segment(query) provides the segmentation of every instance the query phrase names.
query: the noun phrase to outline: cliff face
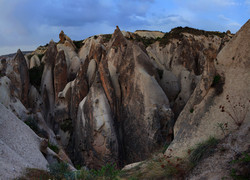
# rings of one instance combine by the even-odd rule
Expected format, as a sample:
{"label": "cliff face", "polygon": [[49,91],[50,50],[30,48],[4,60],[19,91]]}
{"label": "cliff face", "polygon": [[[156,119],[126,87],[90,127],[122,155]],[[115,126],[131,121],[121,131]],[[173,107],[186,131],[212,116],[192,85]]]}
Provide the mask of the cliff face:
{"label": "cliff face", "polygon": [[[30,114],[36,119],[39,129],[36,133],[47,139],[52,143],[58,146],[62,153],[66,152],[75,165],[85,165],[90,168],[97,168],[109,162],[122,166],[126,164],[146,159],[154,152],[158,152],[162,147],[171,143],[170,148],[177,149],[176,153],[180,152],[182,144],[194,144],[193,138],[189,139],[192,134],[190,129],[195,129],[195,125],[200,122],[209,107],[204,103],[204,99],[221,102],[225,94],[218,96],[222,99],[214,99],[218,84],[211,88],[214,78],[219,75],[229,90],[229,78],[249,78],[246,72],[244,77],[230,75],[231,68],[223,69],[228,63],[223,60],[227,53],[224,49],[228,47],[232,49],[237,45],[228,45],[223,48],[231,38],[230,34],[200,31],[188,28],[175,28],[170,33],[139,31],[135,33],[123,32],[117,27],[112,35],[101,35],[88,38],[78,45],[61,31],[59,44],[51,41],[48,46],[39,48],[30,54],[23,56],[20,51],[14,60],[2,61],[1,66],[1,81],[10,82],[9,86],[1,82],[0,89],[6,96],[0,98],[1,102],[7,107],[12,107],[18,117],[24,121]],[[241,56],[236,54],[229,57],[234,59],[235,67],[241,66],[236,63]],[[52,158],[47,147],[46,156],[50,162],[57,160]],[[207,137],[208,129],[198,136]],[[72,164],[67,157],[67,163]],[[248,65],[246,60],[244,67]],[[20,61],[19,65],[14,63]]]}

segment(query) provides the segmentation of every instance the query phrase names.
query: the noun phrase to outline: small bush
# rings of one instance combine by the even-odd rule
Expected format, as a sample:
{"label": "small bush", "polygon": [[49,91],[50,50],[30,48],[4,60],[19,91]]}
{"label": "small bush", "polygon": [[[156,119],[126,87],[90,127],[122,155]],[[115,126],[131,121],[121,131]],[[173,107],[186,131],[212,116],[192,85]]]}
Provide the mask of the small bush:
{"label": "small bush", "polygon": [[29,117],[23,122],[27,125],[40,137],[48,139],[48,133],[44,130],[40,128],[39,128],[37,120],[34,116],[34,118],[30,117]]}
{"label": "small bush", "polygon": [[223,91],[224,82],[223,78],[219,75],[215,75],[217,76],[214,76],[213,83],[212,81],[211,87],[215,88],[215,91],[217,95],[221,94]]}
{"label": "small bush", "polygon": [[118,176],[120,172],[121,171],[117,169],[116,170],[115,165],[109,164],[106,165],[101,168],[102,169],[96,170],[90,170],[82,169],[75,171],[70,171],[68,165],[65,163],[56,163],[48,166],[49,171],[50,175],[56,178],[56,179],[79,180],[92,180],[97,179],[114,180],[118,179],[117,176]]}
{"label": "small bush", "polygon": [[37,56],[39,57],[40,61],[41,61],[44,55],[45,54],[38,54]]}
{"label": "small bush", "polygon": [[66,163],[62,162],[63,163],[58,163],[50,164],[48,167],[50,174],[57,179],[64,179],[70,172],[68,165]]}
{"label": "small bush", "polygon": [[109,42],[112,36],[112,34],[106,34],[102,35],[103,39],[103,43],[105,43]]}
{"label": "small bush", "polygon": [[193,113],[194,111],[194,109],[192,107],[190,110],[190,113]]}
{"label": "small bush", "polygon": [[37,133],[39,131],[39,127],[38,127],[36,119],[31,117],[29,117],[23,122],[30,127],[33,131]]}
{"label": "small bush", "polygon": [[250,170],[249,172],[250,166],[250,154],[246,152],[243,152],[237,159],[232,161],[231,164],[233,165],[233,169],[232,167],[230,175],[234,180],[249,180],[250,178]]}
{"label": "small bush", "polygon": [[223,32],[223,33],[216,31],[206,31],[192,28],[188,27],[175,27],[177,28],[173,28],[169,33],[165,33],[165,35],[160,40],[160,45],[163,46],[164,46],[169,43],[171,39],[179,39],[179,40],[183,38],[183,33],[189,33],[195,35],[203,35],[207,37],[213,35],[214,35],[218,36],[222,38],[227,34]]}
{"label": "small bush", "polygon": [[108,163],[99,170],[92,170],[89,172],[95,176],[93,177],[105,177],[106,180],[110,180],[117,179],[118,174],[119,176],[120,170],[116,169],[116,165],[114,164],[110,164]]}
{"label": "small bush", "polygon": [[49,142],[48,143],[48,147],[56,153],[59,153],[59,149],[56,145],[52,144]]}
{"label": "small bush", "polygon": [[72,133],[73,130],[72,119],[68,118],[70,119],[67,119],[63,120],[62,125],[61,123],[60,127],[64,132],[68,132],[67,131],[71,133]]}
{"label": "small bush", "polygon": [[147,47],[155,42],[159,40],[159,38],[152,38],[142,37],[137,34],[134,34],[135,38],[136,39],[131,39],[137,41],[138,42],[142,42],[145,46],[146,47]]}
{"label": "small bush", "polygon": [[197,144],[195,148],[191,151],[189,158],[189,161],[194,165],[195,165],[199,162],[206,157],[207,157],[213,153],[215,148],[219,141],[216,139],[212,137],[210,137],[207,141]]}
{"label": "small bush", "polygon": [[44,180],[53,179],[56,177],[54,177],[48,172],[43,170],[31,168],[27,168],[24,175],[21,177],[17,179],[20,180]]}

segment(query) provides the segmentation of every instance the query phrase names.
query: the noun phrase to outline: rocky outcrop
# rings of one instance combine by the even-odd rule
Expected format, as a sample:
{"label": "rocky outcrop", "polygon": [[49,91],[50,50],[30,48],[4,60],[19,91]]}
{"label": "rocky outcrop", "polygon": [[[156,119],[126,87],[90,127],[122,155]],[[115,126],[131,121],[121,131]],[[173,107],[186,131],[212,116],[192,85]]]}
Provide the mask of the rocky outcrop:
{"label": "rocky outcrop", "polygon": [[249,164],[246,162],[241,162],[248,156],[244,156],[250,153],[250,148],[249,150],[250,143],[249,138],[250,140],[250,135],[249,130],[250,126],[250,122],[248,121],[236,131],[227,136],[219,143],[215,149],[213,149],[214,153],[209,157],[203,160],[188,174],[187,179],[199,180],[204,178],[213,179],[221,179],[225,177],[233,176],[234,172],[236,176],[245,177],[249,177]]}
{"label": "rocky outcrop", "polygon": [[[171,108],[173,109],[176,119],[184,107],[195,88],[200,79],[201,74],[204,72],[205,65],[208,60],[215,58],[220,48],[224,46],[223,39],[216,35],[207,35],[207,36],[200,34],[195,35],[190,32],[185,32],[183,28],[183,32],[178,32],[177,30],[173,30],[168,34],[163,37],[161,41],[157,41],[151,45],[146,48],[147,52],[153,62],[152,62],[159,70],[161,78],[161,86],[166,94],[170,99]],[[167,79],[165,76],[165,74],[171,74]]]}
{"label": "rocky outcrop", "polygon": [[59,37],[60,41],[58,41],[68,47],[72,48],[74,51],[76,48],[76,47],[71,39],[65,34],[64,33],[62,30],[59,35]]}
{"label": "rocky outcrop", "polygon": [[[187,150],[199,142],[207,140],[211,135],[221,139],[222,137],[245,123],[249,122],[250,116],[248,108],[249,104],[248,96],[250,91],[248,84],[249,79],[250,81],[249,48],[248,37],[250,37],[250,21],[248,21],[237,33],[227,45],[221,50],[216,59],[207,61],[201,80],[197,86],[177,120],[174,129],[174,139],[169,147],[173,152],[175,156],[185,156]],[[226,123],[228,127],[224,133],[217,124],[224,124]],[[167,150],[165,154],[169,154]]]}

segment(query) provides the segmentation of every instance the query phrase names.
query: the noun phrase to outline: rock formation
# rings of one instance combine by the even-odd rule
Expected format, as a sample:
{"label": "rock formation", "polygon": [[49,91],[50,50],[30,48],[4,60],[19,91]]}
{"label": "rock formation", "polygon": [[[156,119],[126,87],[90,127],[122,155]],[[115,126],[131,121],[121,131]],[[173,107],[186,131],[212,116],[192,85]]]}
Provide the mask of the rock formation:
{"label": "rock formation", "polygon": [[20,99],[24,106],[28,107],[28,101],[29,83],[29,78],[28,69],[25,58],[20,49],[17,52],[15,57],[13,61],[13,71],[15,72],[10,72],[12,73],[8,74],[13,83],[18,94],[18,98]]}
{"label": "rock formation", "polygon": [[64,52],[62,49],[61,51],[59,51],[56,57],[54,71],[54,80],[55,98],[56,103],[58,100],[58,94],[63,90],[67,83],[67,65]]}
{"label": "rock formation", "polygon": [[[230,107],[230,103],[240,103],[238,112],[243,112],[249,100],[245,101],[244,97],[248,97],[250,90],[247,85],[250,78],[249,69],[249,44],[245,37],[250,37],[248,21],[236,35],[229,33],[208,32],[189,28],[175,28],[168,33],[147,31],[123,32],[117,27],[113,34],[93,36],[86,39],[80,45],[72,41],[62,30],[59,35],[60,41],[56,43],[51,41],[48,46],[42,46],[25,56],[19,50],[13,60],[2,60],[0,66],[0,103],[0,110],[9,114],[29,135],[31,130],[21,123],[32,117],[36,125],[35,133],[45,139],[41,150],[46,158],[41,158],[41,153],[34,144],[39,145],[40,140],[34,133],[30,136],[33,150],[41,159],[41,164],[29,166],[43,169],[46,164],[65,160],[73,170],[73,165],[79,165],[97,169],[108,163],[114,163],[121,167],[127,164],[147,159],[154,153],[162,151],[162,147],[169,146],[164,156],[175,156],[186,157],[188,149],[212,135],[218,138],[223,138],[229,131],[233,131],[248,121],[250,115],[247,111],[244,116],[238,115],[231,119],[225,110],[233,110],[236,106]],[[42,72],[42,76],[38,83],[30,85],[29,72],[37,68]],[[229,124],[228,131],[222,135],[217,125],[218,123]],[[59,152],[54,152],[46,145],[49,143],[58,146]],[[4,134],[0,131],[0,144],[3,140]],[[25,166],[21,163],[19,172]],[[6,123],[5,116],[1,120]],[[192,173],[189,177],[196,177]]]}

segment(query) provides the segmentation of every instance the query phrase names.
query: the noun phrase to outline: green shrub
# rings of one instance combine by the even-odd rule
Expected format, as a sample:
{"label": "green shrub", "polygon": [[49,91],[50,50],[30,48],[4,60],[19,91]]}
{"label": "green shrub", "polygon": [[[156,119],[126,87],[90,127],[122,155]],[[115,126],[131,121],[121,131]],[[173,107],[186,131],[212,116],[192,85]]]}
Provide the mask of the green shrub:
{"label": "green shrub", "polygon": [[68,132],[67,131],[71,133],[73,130],[73,128],[72,119],[68,118],[68,119],[63,120],[62,125],[61,123],[60,127],[64,132]]}
{"label": "green shrub", "polygon": [[37,133],[39,131],[39,127],[38,127],[36,119],[31,117],[29,117],[23,122],[30,127],[33,131]]}
{"label": "green shrub", "polygon": [[55,163],[48,166],[48,167],[50,175],[57,179],[78,180],[93,180],[97,179],[114,180],[118,179],[117,176],[118,176],[120,172],[121,171],[117,169],[116,170],[115,165],[109,164],[107,164],[100,169],[98,170],[90,170],[82,169],[75,171],[70,171],[68,165],[65,163]]}
{"label": "green shrub", "polygon": [[211,85],[211,87],[215,88],[215,91],[217,95],[221,94],[223,91],[223,89],[224,81],[220,75],[215,75],[213,81]]}
{"label": "green shrub", "polygon": [[59,153],[59,149],[56,145],[52,144],[49,142],[48,143],[48,147],[56,153]]}
{"label": "green shrub", "polygon": [[224,31],[223,33],[216,31],[206,31],[192,28],[188,27],[178,27],[171,29],[172,30],[168,33],[164,33],[166,34],[160,39],[160,45],[163,46],[164,46],[169,43],[171,39],[182,39],[183,35],[182,33],[189,33],[195,35],[203,35],[207,37],[211,35],[215,35],[220,37],[223,38],[226,34]]}
{"label": "green shrub", "polygon": [[146,47],[147,47],[152,44],[158,40],[160,39],[156,38],[152,38],[142,37],[137,34],[134,34],[135,38],[134,40],[138,42],[142,42],[145,46]]}
{"label": "green shrub", "polygon": [[213,153],[215,148],[219,141],[215,138],[214,137],[210,137],[207,141],[197,144],[195,148],[191,151],[191,153],[189,157],[189,161],[194,165],[195,165],[199,162],[206,157],[207,157]]}
{"label": "green shrub", "polygon": [[37,55],[40,60],[41,61],[44,55],[45,54],[39,54]]}
{"label": "green shrub", "polygon": [[56,163],[48,165],[48,167],[50,174],[56,178],[57,179],[61,179],[65,178],[65,175],[66,177],[68,173],[69,175],[70,171],[69,168],[67,164],[63,162],[59,163]]}
{"label": "green shrub", "polygon": [[194,111],[194,109],[192,107],[190,110],[190,113],[193,113]]}
{"label": "green shrub", "polygon": [[40,137],[48,139],[48,133],[44,130],[40,128],[39,128],[37,120],[35,117],[33,118],[29,116],[29,117],[23,122],[27,125]]}
{"label": "green shrub", "polygon": [[112,36],[112,34],[106,34],[102,35],[103,39],[104,44],[105,43],[109,42]]}
{"label": "green shrub", "polygon": [[115,164],[110,164],[108,163],[100,169],[98,170],[90,170],[90,173],[94,175],[93,176],[97,178],[98,177],[105,177],[106,180],[112,180],[117,179],[118,174],[119,176],[120,170],[116,169]]}

